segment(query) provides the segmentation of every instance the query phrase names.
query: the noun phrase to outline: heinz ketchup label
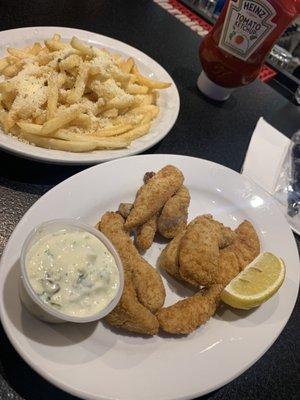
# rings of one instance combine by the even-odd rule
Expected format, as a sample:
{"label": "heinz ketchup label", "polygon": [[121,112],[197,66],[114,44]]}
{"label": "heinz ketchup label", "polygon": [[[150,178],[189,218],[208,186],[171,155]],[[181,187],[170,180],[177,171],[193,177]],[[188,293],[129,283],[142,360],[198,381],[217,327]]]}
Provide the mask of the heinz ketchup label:
{"label": "heinz ketchup label", "polygon": [[271,21],[276,14],[275,10],[267,0],[230,0],[227,11],[220,39],[218,46],[222,49],[240,59],[247,60],[266,38],[277,26]]}

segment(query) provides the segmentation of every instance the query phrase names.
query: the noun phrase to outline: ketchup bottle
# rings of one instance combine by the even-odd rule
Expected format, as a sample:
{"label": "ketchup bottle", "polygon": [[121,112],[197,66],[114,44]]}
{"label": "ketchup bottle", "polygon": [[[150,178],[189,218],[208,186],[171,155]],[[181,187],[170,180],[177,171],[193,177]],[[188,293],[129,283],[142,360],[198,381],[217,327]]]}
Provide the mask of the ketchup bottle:
{"label": "ketchup bottle", "polygon": [[198,88],[209,97],[222,101],[227,99],[234,88],[245,85],[255,80],[268,53],[277,39],[300,12],[300,0],[227,0],[220,16],[213,28],[200,45],[199,52],[203,70],[197,81]]}

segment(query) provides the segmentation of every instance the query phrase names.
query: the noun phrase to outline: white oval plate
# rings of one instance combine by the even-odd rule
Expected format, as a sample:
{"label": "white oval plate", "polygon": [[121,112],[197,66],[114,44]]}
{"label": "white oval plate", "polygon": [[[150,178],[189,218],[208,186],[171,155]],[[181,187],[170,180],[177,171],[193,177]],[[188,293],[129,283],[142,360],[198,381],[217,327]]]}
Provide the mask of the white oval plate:
{"label": "white oval plate", "polygon": [[[200,159],[170,155],[150,155],[126,158],[99,165],[79,173],[55,187],[34,204],[17,226],[8,243],[2,258],[0,270],[0,307],[2,323],[9,338],[20,355],[42,376],[59,387],[73,394],[88,399],[151,400],[191,399],[216,389],[235,378],[257,361],[272,344],[285,325],[295,304],[299,282],[299,258],[293,235],[284,217],[272,199],[259,188],[239,174],[220,165]],[[222,306],[210,321],[188,336],[174,337],[163,333],[149,338],[112,329],[102,323],[58,326],[40,322],[26,312],[21,306],[18,296],[18,261],[22,244],[29,233],[34,227],[44,221],[56,218],[77,218],[93,226],[106,210],[116,210],[120,201],[132,201],[146,171],[157,170],[169,163],[179,166],[185,176],[185,183],[191,192],[189,219],[203,213],[212,213],[217,219],[234,228],[245,218],[252,221],[259,234],[263,251],[271,251],[284,259],[287,267],[286,279],[280,291],[268,302],[253,311],[238,311]],[[167,292],[166,304],[169,305],[189,292],[180,285],[165,276],[164,281]],[[159,253],[166,244],[160,242],[153,245],[145,256],[154,266]]]}
{"label": "white oval plate", "polygon": [[36,41],[40,41],[50,37],[55,33],[60,33],[64,41],[69,40],[74,36],[90,44],[100,47],[104,47],[113,52],[117,52],[126,57],[132,56],[137,62],[137,64],[143,74],[152,78],[173,83],[171,87],[160,91],[158,102],[160,109],[160,113],[153,123],[149,133],[142,137],[132,142],[128,148],[117,150],[100,150],[84,153],[75,153],[64,151],[45,149],[20,142],[17,138],[7,135],[0,129],[0,147],[4,150],[25,158],[33,159],[42,162],[64,164],[86,164],[90,165],[140,153],[150,148],[164,138],[172,128],[177,118],[179,111],[180,101],[178,91],[175,83],[166,70],[150,57],[135,48],[117,40],[98,34],[88,31],[70,28],[58,27],[29,27],[3,31],[0,34],[0,58],[4,56],[7,47],[23,47],[31,44]]}

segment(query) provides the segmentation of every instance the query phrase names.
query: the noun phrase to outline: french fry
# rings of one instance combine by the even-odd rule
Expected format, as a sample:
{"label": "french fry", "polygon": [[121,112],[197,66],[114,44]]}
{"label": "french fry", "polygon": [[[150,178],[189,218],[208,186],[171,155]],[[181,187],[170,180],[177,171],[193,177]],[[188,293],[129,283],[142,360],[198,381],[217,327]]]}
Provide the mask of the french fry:
{"label": "french fry", "polygon": [[158,107],[154,105],[149,105],[145,106],[141,106],[134,109],[129,112],[131,114],[143,114],[143,117],[141,123],[144,124],[145,124],[151,121],[158,115],[159,111],[159,107]]}
{"label": "french fry", "polygon": [[137,77],[137,81],[142,85],[144,85],[152,89],[164,89],[170,87],[171,84],[167,82],[162,82],[153,80],[142,75],[136,75]]}
{"label": "french fry", "polygon": [[0,72],[2,72],[7,66],[8,68],[9,63],[7,59],[8,58],[3,58],[1,59],[0,60]]}
{"label": "french fry", "polygon": [[74,87],[75,82],[75,78],[73,76],[69,76],[69,75],[65,77],[65,81],[64,83],[65,89],[70,89]]}
{"label": "french fry", "polygon": [[160,111],[159,107],[157,106],[153,106],[152,110],[150,112],[151,116],[151,120],[155,119],[159,113]]}
{"label": "french fry", "polygon": [[80,56],[76,54],[72,54],[70,55],[59,63],[59,67],[61,70],[65,70],[69,71],[76,67],[78,67],[82,62],[82,60]]}
{"label": "french fry", "polygon": [[15,120],[15,114],[13,110],[11,109],[10,109],[7,114],[7,116],[6,121],[4,126],[5,128],[5,130],[10,131],[13,126],[14,126],[16,121]]}
{"label": "french fry", "polygon": [[66,76],[65,72],[62,72],[58,74],[57,81],[58,88],[61,88],[64,84],[66,81]]}
{"label": "french fry", "polygon": [[2,74],[6,77],[10,78],[13,77],[18,74],[18,73],[22,68],[24,64],[25,63],[21,60],[16,63],[8,66],[3,70],[2,69]]}
{"label": "french fry", "polygon": [[143,96],[140,102],[140,105],[143,106],[150,105],[154,103],[154,98],[153,93],[149,93],[151,94],[147,94]]}
{"label": "french fry", "polygon": [[100,149],[106,149],[123,148],[127,147],[130,142],[127,138],[120,139],[119,137],[113,138],[106,138],[108,137],[100,138],[89,135],[83,135],[71,132],[64,130],[59,130],[55,133],[55,137],[58,138],[73,142],[76,141],[86,143],[91,143],[91,142],[95,144],[95,148]]}
{"label": "french fry", "polygon": [[136,107],[129,111],[129,115],[143,114],[150,113],[153,119],[154,118],[158,115],[159,111],[159,107],[151,104],[152,105],[144,105]]}
{"label": "french fry", "polygon": [[6,106],[4,107],[9,111],[14,101],[15,97],[15,91],[11,90],[12,91],[3,91],[2,93],[2,97],[1,102]]}
{"label": "french fry", "polygon": [[9,112],[5,111],[6,110],[1,110],[0,117],[0,121],[3,126],[3,128],[5,132],[9,132],[13,126],[14,124],[9,115]]}
{"label": "french fry", "polygon": [[118,137],[122,139],[126,139],[131,141],[136,139],[140,137],[145,135],[149,130],[151,125],[150,123],[146,123],[141,125],[140,125],[118,136]]}
{"label": "french fry", "polygon": [[107,110],[102,113],[102,116],[105,117],[110,118],[114,118],[118,116],[118,109],[114,108]]}
{"label": "french fry", "polygon": [[6,111],[2,109],[0,111],[0,123],[4,126],[6,122],[7,116],[7,111]]}
{"label": "french fry", "polygon": [[55,118],[54,117],[55,115],[57,110],[58,96],[58,88],[57,75],[56,73],[52,73],[48,81],[48,90],[47,111],[47,119]]}
{"label": "french fry", "polygon": [[130,107],[126,107],[118,110],[118,111],[120,115],[120,117],[126,115],[131,108],[131,105]]}
{"label": "french fry", "polygon": [[52,38],[53,41],[61,41],[61,35],[56,33],[55,33]]}
{"label": "french fry", "polygon": [[140,124],[143,118],[143,114],[129,114],[129,112],[126,113],[122,115],[120,115],[112,120],[115,126],[120,125],[132,125],[132,128]]}
{"label": "french fry", "polygon": [[8,112],[5,117],[2,117],[3,128],[5,132],[10,132],[12,127],[13,127],[13,124],[14,126],[12,119],[9,117]]}
{"label": "french fry", "polygon": [[132,130],[133,126],[134,125],[128,124],[124,125],[121,125],[115,126],[108,128],[104,128],[96,130],[98,131],[93,132],[93,136],[102,137],[109,137],[118,135],[130,130],[131,128]]}
{"label": "french fry", "polygon": [[23,132],[36,135],[40,135],[41,133],[42,125],[26,122],[22,121],[18,121],[17,124]]}
{"label": "french fry", "polygon": [[122,71],[123,72],[129,74],[131,71],[134,65],[134,61],[131,57],[126,60],[122,61],[120,64],[120,68]]}
{"label": "french fry", "polygon": [[156,105],[159,98],[159,96],[160,94],[158,90],[152,90],[151,95],[152,93],[152,104]]}
{"label": "french fry", "polygon": [[31,55],[26,51],[21,50],[16,48],[7,48],[7,52],[11,55],[20,59],[27,58]]}
{"label": "french fry", "polygon": [[144,76],[141,74],[139,72],[135,64],[132,69],[132,71],[135,76],[137,80],[140,84],[148,87],[152,89],[162,89],[167,88],[171,86],[171,83],[164,82],[153,80]]}
{"label": "french fry", "polygon": [[81,141],[68,141],[55,138],[42,137],[22,132],[21,137],[36,145],[40,147],[57,150],[76,152],[85,152],[94,150],[97,146],[97,142]]}
{"label": "french fry", "polygon": [[91,118],[86,114],[80,113],[72,122],[72,124],[76,126],[78,125],[79,126],[84,127],[88,129],[90,127],[91,123]]}
{"label": "french fry", "polygon": [[0,84],[0,91],[3,92],[12,92],[12,91],[16,90],[15,85],[13,82],[9,81],[2,81]]}
{"label": "french fry", "polygon": [[89,56],[93,56],[94,54],[93,48],[91,47],[86,45],[77,38],[74,36],[71,40],[70,45],[71,43],[71,46],[79,51],[83,54]]}
{"label": "french fry", "polygon": [[118,53],[115,53],[111,54],[112,59],[116,62],[115,63],[119,65],[122,60],[123,60],[122,56]]}
{"label": "french fry", "polygon": [[84,94],[86,82],[87,82],[88,74],[88,69],[89,69],[87,65],[82,64],[79,68],[79,71],[75,82],[75,86],[73,90],[68,94],[67,99],[68,103],[72,104],[78,102]]}
{"label": "french fry", "polygon": [[107,102],[105,106],[105,110],[107,110],[113,108],[117,108],[118,110],[126,108],[131,106],[135,104],[135,98],[133,97],[115,97]]}
{"label": "french fry", "polygon": [[148,92],[149,88],[146,86],[139,85],[132,83],[130,84],[128,84],[127,89],[126,91],[130,94],[146,94]]}
{"label": "french fry", "polygon": [[37,61],[40,66],[46,65],[47,64],[53,59],[54,55],[54,53],[50,53],[49,49],[47,47],[43,47],[37,56]]}
{"label": "french fry", "polygon": [[142,124],[146,124],[152,121],[153,117],[151,112],[146,112],[144,115],[143,119],[142,120]]}
{"label": "french fry", "polygon": [[57,40],[49,39],[51,40],[47,39],[49,40],[45,40],[44,42],[47,48],[51,51],[58,51],[64,49],[68,47],[68,45]]}
{"label": "french fry", "polygon": [[39,54],[39,53],[42,49],[42,47],[40,43],[38,42],[36,42],[28,51],[29,54],[35,56]]}
{"label": "french fry", "polygon": [[116,81],[121,83],[125,86],[127,86],[129,82],[131,77],[130,74],[126,74],[121,71],[113,70],[115,71],[111,71],[111,75]]}
{"label": "french fry", "polygon": [[45,112],[43,113],[42,113],[35,118],[34,120],[35,124],[42,125],[47,121],[47,113]]}
{"label": "french fry", "polygon": [[[93,66],[92,64],[89,69],[89,74],[95,78],[93,79],[106,79],[110,78],[109,74],[105,72],[105,71],[102,67],[98,66]],[[95,77],[95,75],[96,75],[98,76]]]}
{"label": "french fry", "polygon": [[9,65],[13,65],[19,62],[20,60],[19,58],[11,55],[8,55],[10,56],[6,56],[8,57],[6,58],[9,63]]}
{"label": "french fry", "polygon": [[47,121],[43,126],[41,131],[41,135],[44,136],[49,136],[50,134],[67,125],[79,115],[79,109],[75,109],[70,111],[71,110],[67,111],[61,113],[55,117]]}

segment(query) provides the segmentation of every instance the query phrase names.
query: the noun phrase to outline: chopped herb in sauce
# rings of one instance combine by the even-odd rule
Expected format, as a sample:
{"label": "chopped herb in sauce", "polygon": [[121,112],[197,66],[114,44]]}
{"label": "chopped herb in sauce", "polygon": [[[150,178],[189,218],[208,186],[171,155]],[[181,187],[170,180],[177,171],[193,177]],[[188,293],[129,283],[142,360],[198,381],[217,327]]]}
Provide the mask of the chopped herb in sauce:
{"label": "chopped herb in sauce", "polygon": [[37,293],[44,302],[68,315],[79,316],[93,315],[105,308],[115,296],[119,285],[119,274],[114,258],[101,241],[93,235],[84,231],[63,229],[44,236],[35,243],[28,252],[26,259],[26,265],[28,277],[33,290]]}

